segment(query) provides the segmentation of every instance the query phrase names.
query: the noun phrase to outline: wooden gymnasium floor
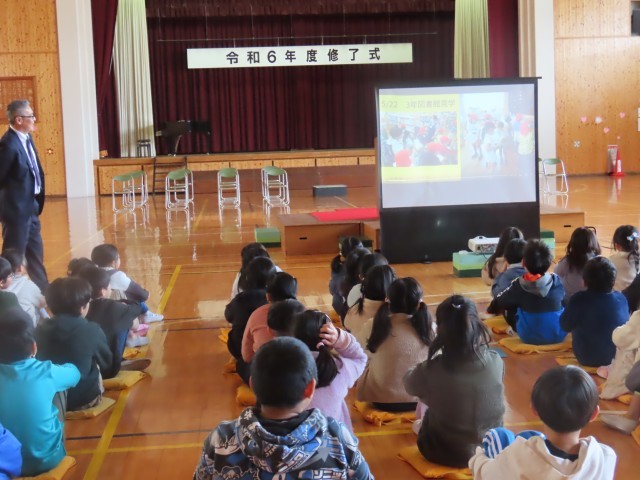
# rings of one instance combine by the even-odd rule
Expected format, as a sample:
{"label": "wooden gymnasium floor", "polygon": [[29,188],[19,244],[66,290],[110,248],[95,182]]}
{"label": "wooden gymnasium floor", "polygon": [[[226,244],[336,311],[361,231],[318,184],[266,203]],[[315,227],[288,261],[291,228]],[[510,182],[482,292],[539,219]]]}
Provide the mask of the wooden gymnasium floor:
{"label": "wooden gymnasium floor", "polygon": [[[48,200],[43,218],[46,262],[52,279],[64,274],[69,258],[88,255],[92,247],[104,241],[117,244],[121,252],[123,270],[151,291],[150,307],[166,315],[164,323],[151,326],[149,355],[153,361],[149,377],[130,390],[107,395],[117,400],[114,408],[97,419],[67,422],[67,449],[79,463],[66,479],[191,479],[204,437],[221,420],[235,418],[242,409],[235,403],[235,390],[240,381],[222,375],[222,367],[230,356],[218,338],[219,327],[224,326],[223,309],[228,299],[232,281],[239,267],[239,252],[243,244],[253,241],[253,228],[267,223],[256,193],[243,196],[241,217],[227,210],[220,220],[215,195],[198,195],[189,222],[183,212],[166,221],[162,195],[152,200],[148,224],[140,216],[112,216],[110,198],[59,200]],[[596,226],[602,246],[608,247],[614,228],[620,224],[640,225],[640,176],[625,177],[619,187],[605,176],[570,178],[571,194],[567,206],[586,210],[586,224]],[[353,424],[363,452],[377,479],[419,479],[419,475],[395,456],[399,448],[416,442],[409,425],[396,425],[378,428],[365,423],[354,413]],[[506,359],[506,425],[517,431],[541,427],[528,406],[531,386],[541,372],[555,365],[552,354],[528,356],[509,355]],[[452,292],[463,293],[478,301],[487,301],[490,292],[479,279],[454,279],[450,262],[427,265],[396,265],[399,276],[415,276],[424,286],[426,302],[434,306]],[[330,256],[286,257],[278,248],[270,251],[276,263],[299,279],[301,300],[308,306],[328,310],[331,304],[327,289]],[[612,446],[618,453],[617,479],[637,478],[639,446],[630,438],[609,430],[598,420],[586,428],[584,433]],[[347,198],[313,198],[309,192],[292,191],[292,213],[352,206],[373,206],[376,193],[373,188],[351,189]],[[625,406],[612,402],[600,402],[603,410],[623,410]],[[558,245],[557,255],[561,255],[565,245]],[[273,211],[270,223],[277,222]]]}

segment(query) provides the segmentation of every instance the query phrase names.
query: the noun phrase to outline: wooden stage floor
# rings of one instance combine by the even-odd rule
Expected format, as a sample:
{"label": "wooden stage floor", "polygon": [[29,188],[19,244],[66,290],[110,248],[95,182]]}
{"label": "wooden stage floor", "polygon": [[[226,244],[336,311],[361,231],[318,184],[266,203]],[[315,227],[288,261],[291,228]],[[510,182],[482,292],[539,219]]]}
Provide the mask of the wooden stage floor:
{"label": "wooden stage floor", "polygon": [[[111,215],[111,198],[48,200],[42,217],[46,262],[51,278],[65,274],[69,258],[88,255],[94,246],[103,242],[115,243],[121,251],[123,270],[151,291],[150,307],[164,314],[166,321],[151,327],[150,377],[128,391],[107,394],[118,402],[112,410],[96,419],[66,422],[67,448],[79,463],[66,479],[191,479],[205,435],[222,420],[236,417],[241,410],[234,400],[238,380],[222,376],[222,367],[230,356],[217,337],[234,277],[239,267],[240,246],[253,240],[253,228],[268,224],[257,194],[244,195],[241,215],[228,210],[219,218],[216,197],[212,195],[197,195],[191,216],[178,212],[168,223],[161,195],[152,200],[148,222],[143,222],[142,215]],[[609,248],[614,228],[622,223],[640,224],[640,177],[626,176],[619,187],[605,176],[571,178],[568,207],[586,210],[586,224],[595,226],[602,245]],[[399,449],[416,441],[408,425],[377,427],[364,423],[356,413],[352,421],[363,452],[378,479],[417,479],[421,477],[395,456]],[[518,356],[510,353],[506,360],[506,426],[518,430],[542,427],[529,408],[529,392],[538,374],[554,365],[553,355]],[[400,276],[412,275],[423,283],[427,303],[434,306],[454,291],[484,303],[489,297],[489,290],[478,278],[454,279],[450,262],[427,265],[416,264],[395,266]],[[330,255],[287,257],[278,249],[270,250],[277,265],[299,278],[301,300],[309,307],[330,309],[328,289]],[[609,430],[598,420],[583,431],[612,446],[618,453],[617,479],[636,479],[640,447],[630,438]],[[292,213],[324,209],[374,206],[374,188],[350,189],[348,197],[313,198],[310,192],[292,191]],[[602,410],[623,410],[625,406],[612,402],[601,402]],[[276,223],[277,209],[271,215],[271,225]],[[557,248],[557,255],[562,255],[563,244]]]}

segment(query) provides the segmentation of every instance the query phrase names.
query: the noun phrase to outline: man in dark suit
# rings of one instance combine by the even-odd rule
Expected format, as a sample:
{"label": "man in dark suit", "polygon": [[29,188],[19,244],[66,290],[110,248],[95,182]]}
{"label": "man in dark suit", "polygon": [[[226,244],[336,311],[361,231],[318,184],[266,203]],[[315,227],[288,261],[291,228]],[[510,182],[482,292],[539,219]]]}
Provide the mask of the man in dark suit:
{"label": "man in dark suit", "polygon": [[16,249],[24,254],[27,262],[27,270],[31,279],[44,291],[48,286],[47,274],[43,262],[43,247],[39,216],[43,210],[45,195],[45,178],[31,134],[35,129],[36,118],[28,100],[14,100],[7,106],[7,115],[10,127],[0,140],[0,218],[2,225],[3,251],[10,248]]}

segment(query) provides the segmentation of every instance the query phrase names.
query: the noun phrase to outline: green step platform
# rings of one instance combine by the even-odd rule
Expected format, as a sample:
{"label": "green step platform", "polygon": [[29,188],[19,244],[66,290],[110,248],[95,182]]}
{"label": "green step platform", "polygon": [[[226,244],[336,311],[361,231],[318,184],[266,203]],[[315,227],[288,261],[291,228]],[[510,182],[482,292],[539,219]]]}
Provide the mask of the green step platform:
{"label": "green step platform", "polygon": [[255,239],[256,243],[260,243],[266,247],[281,247],[281,237],[280,232],[278,228],[268,227],[263,227],[254,229]]}

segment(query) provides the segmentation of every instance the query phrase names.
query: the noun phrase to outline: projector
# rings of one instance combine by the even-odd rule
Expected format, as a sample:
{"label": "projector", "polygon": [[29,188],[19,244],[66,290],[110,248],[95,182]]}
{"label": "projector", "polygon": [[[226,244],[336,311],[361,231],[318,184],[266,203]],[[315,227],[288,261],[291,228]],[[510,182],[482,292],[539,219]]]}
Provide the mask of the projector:
{"label": "projector", "polygon": [[474,253],[481,254],[492,254],[495,252],[499,239],[500,238],[494,237],[489,238],[482,236],[477,236],[474,238],[469,239],[468,244],[469,249]]}

